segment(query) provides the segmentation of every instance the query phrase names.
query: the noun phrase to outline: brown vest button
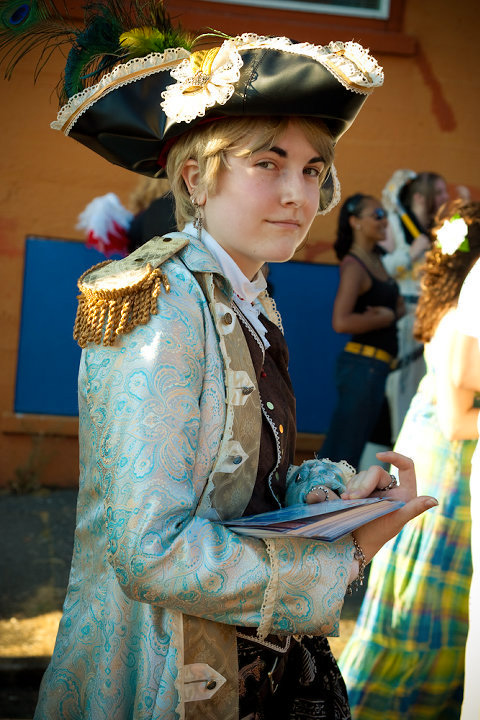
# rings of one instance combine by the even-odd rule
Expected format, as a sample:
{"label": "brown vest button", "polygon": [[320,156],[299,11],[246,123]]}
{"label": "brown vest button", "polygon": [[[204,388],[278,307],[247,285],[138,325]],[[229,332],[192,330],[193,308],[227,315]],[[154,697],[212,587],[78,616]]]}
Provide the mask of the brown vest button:
{"label": "brown vest button", "polygon": [[211,680],[207,681],[205,686],[207,690],[212,690],[216,688],[217,682],[214,680]]}
{"label": "brown vest button", "polygon": [[225,313],[222,319],[224,324],[229,325],[233,322],[233,319],[231,314],[229,313]]}

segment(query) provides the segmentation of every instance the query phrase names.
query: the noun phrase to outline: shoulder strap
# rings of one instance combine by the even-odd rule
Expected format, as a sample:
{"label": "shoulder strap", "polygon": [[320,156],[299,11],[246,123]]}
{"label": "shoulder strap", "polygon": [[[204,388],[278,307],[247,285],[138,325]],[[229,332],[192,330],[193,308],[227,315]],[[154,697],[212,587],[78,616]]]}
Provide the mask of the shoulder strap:
{"label": "shoulder strap", "polygon": [[358,256],[351,253],[348,253],[345,257],[346,260],[351,259],[357,262],[367,273],[372,280],[376,279],[366,265]]}

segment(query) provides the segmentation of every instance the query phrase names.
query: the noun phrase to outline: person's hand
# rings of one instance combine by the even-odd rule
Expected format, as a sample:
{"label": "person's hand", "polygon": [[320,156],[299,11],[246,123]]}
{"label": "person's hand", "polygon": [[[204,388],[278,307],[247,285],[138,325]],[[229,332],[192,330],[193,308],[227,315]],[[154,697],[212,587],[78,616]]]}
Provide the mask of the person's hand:
{"label": "person's hand", "polygon": [[[392,477],[381,465],[374,465],[365,470],[361,471],[352,477],[347,483],[346,490],[341,496],[342,499],[355,499],[379,496],[386,497],[387,493],[383,490],[392,483]],[[377,452],[376,457],[382,461],[398,467],[397,460],[405,457],[393,451]]]}
{"label": "person's hand", "polygon": [[431,244],[430,240],[427,235],[423,234],[419,234],[413,241],[410,246],[410,252],[411,260],[414,261],[421,257],[426,251],[430,248]]}
{"label": "person's hand", "polygon": [[[367,497],[371,488],[371,495],[405,501],[405,505],[399,509],[370,522],[354,531],[355,538],[364,552],[366,562],[369,562],[382,546],[399,532],[408,521],[439,504],[435,498],[428,496],[417,496],[415,469],[413,461],[409,458],[393,451],[379,452],[376,456],[381,460],[389,463],[398,469],[399,486],[385,492],[378,492],[378,487],[385,487],[385,476],[377,472],[380,468],[370,468],[360,480],[355,482],[355,477],[351,480],[357,487],[351,492],[349,483],[349,492],[341,495],[346,500],[346,496]],[[390,483],[391,477],[383,471],[387,476]]]}

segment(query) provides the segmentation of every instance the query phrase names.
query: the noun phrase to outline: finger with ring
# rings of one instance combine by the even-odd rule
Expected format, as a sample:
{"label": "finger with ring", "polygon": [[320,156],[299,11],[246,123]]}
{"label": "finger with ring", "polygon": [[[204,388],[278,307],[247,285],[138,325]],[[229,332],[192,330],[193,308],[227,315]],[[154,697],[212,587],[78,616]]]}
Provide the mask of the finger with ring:
{"label": "finger with ring", "polygon": [[399,485],[399,482],[395,475],[391,474],[390,473],[391,482],[386,486],[382,488],[378,488],[378,490],[383,491],[391,490]]}
{"label": "finger with ring", "polygon": [[325,495],[325,501],[328,500],[329,496],[329,488],[323,485],[317,485],[310,490],[310,492],[315,492],[319,490],[323,491]]}

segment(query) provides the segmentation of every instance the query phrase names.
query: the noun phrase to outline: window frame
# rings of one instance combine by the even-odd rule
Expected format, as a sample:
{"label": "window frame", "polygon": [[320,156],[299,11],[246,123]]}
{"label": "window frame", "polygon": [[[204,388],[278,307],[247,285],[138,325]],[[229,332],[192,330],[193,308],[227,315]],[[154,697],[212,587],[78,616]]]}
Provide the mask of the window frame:
{"label": "window frame", "polygon": [[[406,0],[390,0],[389,18],[384,19],[311,12],[241,4],[232,0],[167,0],[169,13],[173,21],[179,23],[194,34],[204,33],[213,28],[233,36],[247,32],[270,36],[287,36],[297,41],[308,42],[315,44],[328,44],[331,40],[346,41],[354,39],[375,53],[391,55],[414,55],[417,50],[416,39],[403,33],[403,22]],[[71,0],[70,11],[72,19],[83,22],[83,0]]]}
{"label": "window frame", "polygon": [[416,51],[416,39],[403,33],[403,22],[406,0],[390,0],[390,11],[388,19],[380,19],[294,11],[285,9],[239,4],[232,0],[200,0],[168,0],[168,9],[172,18],[178,18],[184,28],[188,28],[196,32],[208,32],[208,29],[218,29],[233,36],[247,32],[270,36],[286,36],[298,41],[310,42],[314,44],[328,44],[331,40],[345,41],[354,40],[369,48],[372,52],[399,55],[414,55]]}
{"label": "window frame", "polygon": [[[378,0],[379,6],[379,10],[373,10],[365,8],[346,6],[330,6],[323,2],[316,2],[305,0],[209,0],[212,2],[253,7],[261,7],[278,10],[285,10],[295,12],[306,12],[325,15],[332,15],[342,18],[366,18],[378,20],[388,20],[390,13],[391,0]],[[204,2],[207,0],[198,0]]]}

